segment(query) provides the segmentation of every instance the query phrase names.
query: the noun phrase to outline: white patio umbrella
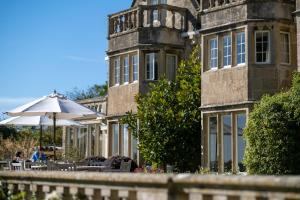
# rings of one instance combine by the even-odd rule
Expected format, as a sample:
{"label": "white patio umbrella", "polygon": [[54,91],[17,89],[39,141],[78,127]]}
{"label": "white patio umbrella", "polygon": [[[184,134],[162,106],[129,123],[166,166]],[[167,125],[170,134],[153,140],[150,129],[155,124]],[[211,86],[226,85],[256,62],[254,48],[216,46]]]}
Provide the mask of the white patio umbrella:
{"label": "white patio umbrella", "polygon": [[[87,116],[91,116],[98,117],[98,114],[94,111],[73,101],[68,99],[62,95],[55,92],[51,94],[24,105],[16,108],[6,113],[11,116],[47,116],[53,119],[53,137],[55,141],[56,133],[56,125],[57,119],[71,119],[83,117]],[[54,143],[54,160],[55,158],[55,142]]]}
{"label": "white patio umbrella", "polygon": [[[40,149],[42,146],[42,127],[45,126],[52,126],[54,121],[46,116],[19,116],[17,117],[12,117],[7,119],[0,122],[0,125],[8,125],[27,126],[40,126]],[[81,123],[71,120],[58,119],[56,123],[57,126],[83,126]]]}

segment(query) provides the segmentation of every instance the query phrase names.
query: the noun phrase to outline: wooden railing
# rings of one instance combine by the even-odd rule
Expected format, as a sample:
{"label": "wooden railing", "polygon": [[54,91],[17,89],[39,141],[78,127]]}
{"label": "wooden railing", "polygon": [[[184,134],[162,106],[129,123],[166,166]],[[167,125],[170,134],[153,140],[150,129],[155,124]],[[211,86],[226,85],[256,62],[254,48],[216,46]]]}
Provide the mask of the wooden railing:
{"label": "wooden railing", "polygon": [[163,4],[159,4],[161,5],[156,5],[140,6],[132,8],[115,14],[109,15],[109,36],[113,36],[122,33],[124,33],[135,30],[138,28],[147,27],[163,27],[180,30],[182,31],[186,31],[188,27],[187,18],[187,9],[169,5]]}
{"label": "wooden railing", "polygon": [[256,176],[213,176],[215,175],[206,176],[186,174],[173,175],[161,174],[156,175],[150,174],[138,174],[106,173],[60,172],[34,172],[30,171],[26,172],[18,172],[2,171],[0,174],[1,187],[15,193],[23,190],[26,194],[26,199],[30,199],[34,195],[38,200],[42,200],[50,193],[55,191],[60,195],[62,199],[79,199],[84,196],[88,199],[119,200],[233,200],[237,199],[244,200],[293,200],[300,199],[300,176],[290,177],[278,177],[272,176],[268,177]]}

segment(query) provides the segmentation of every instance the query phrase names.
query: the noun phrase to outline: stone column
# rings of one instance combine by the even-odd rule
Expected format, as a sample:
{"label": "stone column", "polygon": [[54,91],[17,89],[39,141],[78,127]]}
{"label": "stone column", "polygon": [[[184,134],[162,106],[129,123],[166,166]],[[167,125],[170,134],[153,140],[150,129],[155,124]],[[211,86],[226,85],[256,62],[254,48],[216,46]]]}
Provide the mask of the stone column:
{"label": "stone column", "polygon": [[79,128],[77,127],[73,129],[74,131],[73,145],[74,148],[78,148],[78,140]]}
{"label": "stone column", "polygon": [[88,125],[87,132],[87,156],[91,156],[91,138],[92,132],[91,125]]}
{"label": "stone column", "polygon": [[96,128],[95,126],[95,145],[94,149],[95,147],[94,154],[95,156],[99,156],[100,154],[100,146],[101,148],[100,139],[100,124],[95,124]]}
{"label": "stone column", "polygon": [[62,142],[62,146],[63,154],[66,154],[66,141],[67,127],[64,126],[63,129]]}

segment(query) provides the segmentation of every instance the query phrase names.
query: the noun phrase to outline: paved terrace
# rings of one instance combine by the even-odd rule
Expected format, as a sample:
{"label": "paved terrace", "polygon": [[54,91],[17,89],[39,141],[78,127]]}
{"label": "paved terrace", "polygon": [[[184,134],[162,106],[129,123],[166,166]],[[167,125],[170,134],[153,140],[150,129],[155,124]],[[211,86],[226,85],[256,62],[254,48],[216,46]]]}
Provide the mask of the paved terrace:
{"label": "paved terrace", "polygon": [[0,174],[0,180],[3,187],[8,189],[13,192],[19,191],[26,191],[26,199],[30,199],[31,195],[34,193],[38,199],[44,199],[46,194],[55,190],[64,197],[62,199],[74,199],[78,193],[85,194],[90,199],[117,200],[240,200],[296,200],[300,200],[300,176],[286,177],[264,176],[231,176],[199,175],[181,174],[177,175],[159,174],[135,174],[80,172],[72,172],[22,171],[18,172],[14,171],[2,171]]}

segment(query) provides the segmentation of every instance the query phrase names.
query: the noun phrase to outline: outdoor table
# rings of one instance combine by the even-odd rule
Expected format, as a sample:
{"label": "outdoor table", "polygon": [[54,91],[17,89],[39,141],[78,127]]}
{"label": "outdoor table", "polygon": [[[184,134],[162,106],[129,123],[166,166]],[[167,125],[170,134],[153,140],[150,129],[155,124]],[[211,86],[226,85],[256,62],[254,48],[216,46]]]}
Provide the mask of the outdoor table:
{"label": "outdoor table", "polygon": [[77,166],[76,169],[76,171],[97,171],[101,172],[103,169],[107,169],[109,167],[105,166]]}
{"label": "outdoor table", "polygon": [[43,171],[47,170],[47,166],[45,165],[35,165],[31,166],[32,171],[33,170],[37,170],[39,171],[43,170]]}

